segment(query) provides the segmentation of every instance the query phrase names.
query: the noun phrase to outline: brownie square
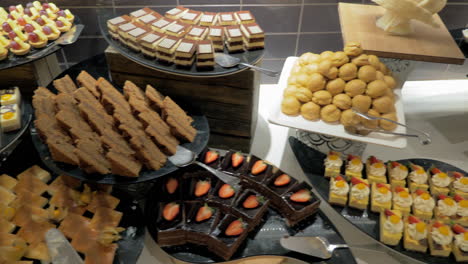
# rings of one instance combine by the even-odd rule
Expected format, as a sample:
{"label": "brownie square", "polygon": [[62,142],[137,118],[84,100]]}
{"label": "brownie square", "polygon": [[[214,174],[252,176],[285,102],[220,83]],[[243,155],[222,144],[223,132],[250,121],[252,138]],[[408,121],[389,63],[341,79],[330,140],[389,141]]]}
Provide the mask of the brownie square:
{"label": "brownie square", "polygon": [[[200,154],[197,159],[198,161],[203,163],[215,169],[218,169],[221,163],[221,160],[222,158],[218,151],[212,149],[206,148],[200,153]],[[215,151],[218,153],[218,157],[216,160],[209,163],[206,163],[205,160],[206,156],[209,151]]]}
{"label": "brownie square", "polygon": [[266,169],[260,173],[256,174],[252,174],[252,169],[257,161],[262,161],[261,159],[255,156],[252,155],[247,158],[248,164],[241,174],[241,178],[243,179],[243,183],[241,183],[249,188],[250,188],[258,190],[263,190],[265,189],[262,183],[271,175],[271,173],[273,166],[265,162],[267,165]]}
{"label": "brownie square", "polygon": [[[242,171],[246,171],[247,170],[248,162],[247,160],[248,156],[236,151],[230,150],[224,157],[220,167],[223,172],[234,175],[240,175]],[[238,153],[241,154],[244,158],[243,162],[239,165],[237,167],[233,167],[232,161],[232,157],[234,153]]]}
{"label": "brownie square", "polygon": [[250,227],[248,223],[244,221],[245,226],[243,233],[237,236],[226,236],[225,232],[228,226],[234,221],[240,219],[235,216],[230,214],[226,214],[222,219],[214,230],[211,235],[214,239],[209,242],[208,249],[216,254],[226,260],[230,259],[231,257],[237,250],[242,244],[246,238],[250,229]]}
{"label": "brownie square", "polygon": [[[190,173],[186,173],[184,176],[186,183],[187,181],[187,185],[184,190],[184,194],[185,200],[206,200],[208,197],[211,191],[216,185],[218,181],[216,177],[213,176],[210,172],[206,171],[200,171],[198,172]],[[202,182],[200,181],[205,181],[209,183],[210,185],[210,189],[205,194],[198,196],[196,195],[196,191],[197,183]]]}
{"label": "brownie square", "polygon": [[[180,174],[171,174],[169,177],[169,175],[160,179],[156,185],[156,189],[159,200],[160,201],[172,201],[181,200],[184,198],[183,195],[184,188],[183,186],[184,180],[181,176]],[[170,180],[172,185],[174,181],[177,182],[177,188],[171,194],[168,189],[168,184]]]}
{"label": "brownie square", "polygon": [[[261,222],[264,215],[267,212],[270,201],[269,199],[258,192],[254,190],[250,189],[246,189],[241,193],[237,199],[234,207],[236,211],[238,211],[242,216],[242,218],[249,222],[252,229],[256,226]],[[243,205],[246,199],[251,195],[255,195],[260,204],[255,208],[247,208]]]}
{"label": "brownie square", "polygon": [[[289,225],[292,226],[298,223],[306,218],[315,214],[318,210],[320,200],[312,193],[311,188],[307,183],[303,182],[302,183],[298,183],[285,193],[282,197],[284,203],[278,209],[287,220]],[[290,199],[293,194],[298,191],[304,189],[309,190],[311,195],[311,200],[304,202],[295,202]]]}
{"label": "brownie square", "polygon": [[196,217],[198,212],[201,207],[205,206],[205,203],[198,201],[189,201],[184,204],[186,218],[185,222],[186,238],[188,243],[193,243],[199,245],[208,245],[208,241],[213,238],[210,235],[213,230],[220,220],[221,214],[221,210],[213,204],[207,204],[212,210],[213,214],[210,218],[200,222],[196,222]]}
{"label": "brownie square", "polygon": [[242,190],[240,185],[238,189],[234,188],[235,194],[228,198],[222,198],[219,196],[219,192],[221,188],[225,183],[221,181],[218,181],[215,186],[210,193],[208,199],[208,201],[215,203],[224,208],[225,211],[230,211],[235,201],[239,194]]}
{"label": "brownie square", "polygon": [[164,208],[168,202],[162,202],[158,204],[158,211],[157,224],[156,224],[158,232],[157,238],[157,242],[159,246],[168,246],[181,245],[186,243],[186,236],[184,228],[184,213],[185,215],[183,202],[179,201],[175,201],[175,203],[179,204],[180,208],[179,212],[175,219],[170,221],[166,220],[163,216],[163,212]]}
{"label": "brownie square", "polygon": [[265,195],[268,196],[271,200],[271,205],[276,208],[280,206],[283,202],[283,200],[281,196],[287,192],[290,189],[297,184],[297,180],[295,178],[291,177],[290,176],[290,181],[288,184],[281,186],[277,186],[275,183],[276,179],[280,176],[286,173],[277,168],[273,168],[271,176],[265,180],[264,184],[265,190]]}

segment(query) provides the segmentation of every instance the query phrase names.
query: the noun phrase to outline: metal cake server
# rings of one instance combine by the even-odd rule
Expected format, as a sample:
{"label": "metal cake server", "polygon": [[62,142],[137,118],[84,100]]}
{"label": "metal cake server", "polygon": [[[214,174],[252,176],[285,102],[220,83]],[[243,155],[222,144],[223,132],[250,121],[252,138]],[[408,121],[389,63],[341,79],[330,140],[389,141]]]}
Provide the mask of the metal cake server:
{"label": "metal cake server", "polygon": [[331,258],[334,250],[342,248],[348,248],[348,245],[344,244],[330,244],[328,240],[324,237],[284,237],[280,239],[280,244],[285,248],[289,250],[320,258],[327,259]]}
{"label": "metal cake server", "polygon": [[65,237],[58,229],[52,228],[46,232],[45,237],[46,242],[51,259],[53,264],[83,264],[83,261],[76,251],[71,245],[70,243]]}
{"label": "metal cake server", "polygon": [[27,58],[32,59],[36,59],[42,57],[54,47],[58,45],[68,45],[73,44],[77,40],[81,33],[84,28],[84,25],[80,24],[73,26],[69,31],[55,41],[49,46],[34,54],[27,56]]}
{"label": "metal cake server", "polygon": [[239,58],[234,57],[224,53],[215,53],[215,62],[219,65],[224,68],[229,68],[234,67],[238,65],[243,65],[247,67],[251,68],[269,76],[274,77],[279,76],[280,72],[267,69],[256,66],[246,63],[242,62]]}
{"label": "metal cake server", "polygon": [[177,151],[175,155],[168,157],[169,161],[173,163],[176,167],[185,167],[190,165],[195,164],[205,169],[226,183],[233,187],[239,185],[240,180],[238,177],[234,177],[214,169],[210,167],[203,163],[196,160],[197,156],[195,153],[190,150],[179,145],[177,147]]}

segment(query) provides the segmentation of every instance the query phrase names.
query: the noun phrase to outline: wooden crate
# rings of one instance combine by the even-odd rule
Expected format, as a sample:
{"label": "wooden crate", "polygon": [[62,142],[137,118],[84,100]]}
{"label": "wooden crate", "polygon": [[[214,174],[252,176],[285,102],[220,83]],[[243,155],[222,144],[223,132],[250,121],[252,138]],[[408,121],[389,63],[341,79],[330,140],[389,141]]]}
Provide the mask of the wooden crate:
{"label": "wooden crate", "polygon": [[121,55],[114,48],[108,47],[105,51],[112,81],[116,84],[121,86],[126,80],[130,80],[139,86],[144,87],[149,84],[155,87],[162,93],[180,102],[191,105],[201,110],[208,118],[211,133],[209,145],[220,148],[231,148],[248,152],[250,147],[255,127],[258,108],[258,95],[260,79],[259,73],[251,70],[247,70],[231,75],[212,78],[204,78],[186,77],[167,73],[148,68],[132,61]]}

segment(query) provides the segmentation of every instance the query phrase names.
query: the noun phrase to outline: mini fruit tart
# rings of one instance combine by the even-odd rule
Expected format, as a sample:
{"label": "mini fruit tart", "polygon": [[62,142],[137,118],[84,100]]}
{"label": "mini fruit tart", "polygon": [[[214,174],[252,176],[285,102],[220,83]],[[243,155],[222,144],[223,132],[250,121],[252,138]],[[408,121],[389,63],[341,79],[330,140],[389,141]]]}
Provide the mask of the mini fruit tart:
{"label": "mini fruit tart", "polygon": [[324,176],[328,178],[337,176],[340,174],[341,168],[343,164],[343,160],[340,157],[340,153],[334,151],[330,151],[327,156],[325,160],[324,159],[325,172]]}
{"label": "mini fruit tart", "polygon": [[409,215],[405,221],[404,236],[404,241],[403,239],[405,249],[411,251],[426,252],[428,247],[428,238],[427,240],[428,232],[428,225],[424,221],[413,215]]}
{"label": "mini fruit tart", "polygon": [[370,184],[374,183],[387,183],[386,172],[386,168],[385,164],[374,156],[371,156],[367,159],[366,164],[366,170],[367,178]]}
{"label": "mini fruit tart", "polygon": [[28,37],[30,45],[35,48],[42,48],[46,46],[48,42],[48,38],[47,37],[43,32],[39,30],[36,30],[28,34]]}
{"label": "mini fruit tart", "polygon": [[48,40],[55,40],[60,37],[60,32],[54,24],[46,24],[42,29],[43,33],[47,36]]}
{"label": "mini fruit tart", "polygon": [[9,49],[10,41],[2,35],[0,35],[0,46],[2,46],[2,47],[7,49],[8,47]]}
{"label": "mini fruit tart", "polygon": [[0,61],[6,59],[8,56],[8,49],[7,49],[0,45]]}
{"label": "mini fruit tart", "polygon": [[55,21],[55,26],[56,24],[57,28],[60,32],[67,32],[71,29],[72,25],[66,18],[62,17],[58,17],[57,21]]}
{"label": "mini fruit tart", "polygon": [[448,196],[443,194],[439,194],[437,197],[437,205],[434,210],[434,213],[435,219],[443,222],[447,224],[453,221],[456,221],[457,217],[457,214],[458,206],[455,200],[452,198]]}
{"label": "mini fruit tart", "polygon": [[329,203],[344,206],[346,206],[348,198],[349,189],[349,185],[341,175],[339,175],[330,179],[329,199]]}
{"label": "mini fruit tart", "polygon": [[432,195],[437,195],[441,194],[448,195],[449,191],[450,191],[449,187],[452,181],[451,177],[449,177],[447,173],[443,172],[437,168],[433,167],[432,167],[428,170],[428,174],[430,175],[429,179],[430,189]]}
{"label": "mini fruit tart", "polygon": [[393,188],[398,187],[396,186],[406,187],[406,181],[408,174],[408,168],[404,165],[395,161],[391,161],[387,163],[387,169],[391,186]]}
{"label": "mini fruit tart", "polygon": [[432,224],[430,233],[428,237],[429,241],[430,255],[435,256],[448,257],[452,251],[452,247],[453,233],[448,225],[446,225],[439,221],[435,220]]}
{"label": "mini fruit tart", "polygon": [[58,18],[62,17],[66,19],[66,20],[72,24],[73,24],[75,17],[70,11],[71,10],[67,9],[65,10],[61,10],[57,12]]}
{"label": "mini fruit tart", "polygon": [[389,184],[379,183],[374,183],[372,184],[371,197],[371,211],[378,213],[379,213],[386,209],[391,209],[392,201],[392,193]]}
{"label": "mini fruit tart", "polygon": [[412,196],[410,194],[407,188],[401,187],[399,186],[394,189],[393,196],[392,201],[393,199],[393,208],[394,210],[398,210],[402,212],[402,214],[407,215],[410,213],[413,202]]}
{"label": "mini fruit tart", "polygon": [[410,163],[410,167],[412,171],[410,172],[407,180],[408,182],[408,186],[410,191],[413,192],[417,189],[427,190],[429,189],[428,180],[428,175],[424,169],[423,167]]}
{"label": "mini fruit tart", "polygon": [[420,189],[418,189],[412,194],[413,196],[413,204],[412,206],[414,215],[422,219],[429,220],[433,219],[432,218],[433,212],[435,206],[435,202],[434,200],[428,192]]}
{"label": "mini fruit tart", "polygon": [[345,170],[345,174],[348,180],[349,180],[353,177],[363,178],[362,177],[363,164],[360,156],[348,155],[347,160],[346,168]]}
{"label": "mini fruit tart", "polygon": [[23,56],[21,55],[25,55],[30,52],[31,46],[27,43],[21,40],[21,39],[17,37],[12,41],[10,43],[10,51],[16,55]]}
{"label": "mini fruit tart", "polygon": [[352,177],[351,180],[352,187],[349,196],[349,206],[357,209],[364,210],[367,208],[369,200],[370,189],[369,186],[368,181],[364,179],[356,177]]}
{"label": "mini fruit tart", "polygon": [[404,225],[402,219],[402,213],[398,210],[392,210],[386,209],[380,213],[380,241],[385,244],[393,246],[398,244],[402,237]]}

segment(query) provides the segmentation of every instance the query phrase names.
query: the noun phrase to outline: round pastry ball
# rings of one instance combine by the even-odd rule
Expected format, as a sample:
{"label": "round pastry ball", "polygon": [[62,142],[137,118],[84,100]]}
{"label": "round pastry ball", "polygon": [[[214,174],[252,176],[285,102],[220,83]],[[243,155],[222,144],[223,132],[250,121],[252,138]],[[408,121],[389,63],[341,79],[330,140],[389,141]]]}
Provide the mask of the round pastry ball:
{"label": "round pastry ball", "polygon": [[301,73],[296,75],[296,82],[298,86],[307,87],[309,86],[311,79],[309,75],[305,73]]}
{"label": "round pastry ball", "polygon": [[353,59],[352,58],[352,63],[356,64],[358,66],[370,65],[370,62],[368,60],[368,55],[364,54],[361,54],[361,55]]}
{"label": "round pastry ball", "polygon": [[352,80],[346,83],[345,88],[344,90],[347,95],[351,97],[355,97],[356,96],[364,93],[366,89],[366,83],[361,80],[357,79],[353,80]]}
{"label": "round pastry ball", "polygon": [[309,89],[302,87],[298,89],[297,88],[295,96],[299,101],[304,103],[308,102],[312,100],[313,94]]}
{"label": "round pastry ball", "polygon": [[369,62],[371,66],[372,66],[376,69],[380,69],[380,63],[381,63],[378,57],[374,55],[368,55]]}
{"label": "round pastry ball", "polygon": [[372,81],[376,80],[376,69],[373,67],[369,65],[365,65],[360,68],[357,75],[359,79],[367,83]]}
{"label": "round pastry ball", "polygon": [[313,102],[309,102],[301,106],[300,112],[301,114],[305,119],[314,121],[320,119],[320,111],[321,107]]}
{"label": "round pastry ball", "polygon": [[338,68],[333,66],[334,67],[331,67],[329,71],[326,76],[329,80],[333,80],[337,78],[338,76],[338,72],[339,72]]}
{"label": "round pastry ball", "polygon": [[395,89],[396,87],[396,80],[391,76],[385,75],[383,78],[383,79],[390,89]]}
{"label": "round pastry ball", "polygon": [[390,69],[382,62],[380,62],[379,65],[379,70],[386,75],[390,75],[391,73]]}
{"label": "round pastry ball", "polygon": [[312,101],[320,105],[327,105],[331,103],[332,99],[332,94],[329,92],[325,90],[320,90],[322,91],[318,91],[313,94],[313,98]]}
{"label": "round pastry ball", "polygon": [[372,105],[375,110],[382,114],[390,113],[391,112],[395,112],[395,108],[393,100],[387,96],[384,96],[373,100]]}
{"label": "round pastry ball", "polygon": [[293,85],[297,84],[297,75],[299,74],[291,74],[288,79],[288,84],[293,84]]}
{"label": "round pastry ball", "polygon": [[372,98],[377,98],[383,96],[388,88],[389,88],[387,84],[382,80],[376,80],[371,82],[367,85],[366,94],[368,95]]}
{"label": "round pastry ball", "polygon": [[326,85],[326,90],[330,92],[332,95],[336,95],[342,93],[345,87],[346,83],[345,81],[340,78],[338,78],[328,82]]}
{"label": "round pastry ball", "polygon": [[332,60],[330,59],[334,56],[334,52],[330,51],[325,51],[320,54],[320,58],[322,61],[325,60]]}
{"label": "round pastry ball", "polygon": [[372,98],[366,95],[358,95],[352,98],[352,107],[355,108],[361,112],[364,113],[368,112],[372,103]]}
{"label": "round pastry ball", "polygon": [[319,64],[317,63],[310,63],[310,64],[303,66],[301,70],[307,74],[310,75],[314,73],[318,72],[318,68]]}
{"label": "round pastry ball", "polygon": [[292,96],[288,96],[284,97],[282,102],[281,105],[281,110],[284,114],[293,116],[297,116],[300,112],[301,104],[297,98]]}
{"label": "round pastry ball", "polygon": [[311,63],[317,62],[320,60],[320,56],[319,54],[315,54],[310,52],[309,52],[302,54],[299,58],[299,64],[303,66],[307,65]]}
{"label": "round pastry ball", "polygon": [[391,98],[394,103],[396,98],[396,96],[392,89],[388,88],[385,92],[384,96],[386,96],[390,98],[390,100]]}
{"label": "round pastry ball", "polygon": [[349,62],[349,58],[344,51],[338,51],[334,53],[334,55],[331,60],[332,64],[332,66],[337,67],[339,67]]}
{"label": "round pastry ball", "polygon": [[284,97],[289,96],[295,96],[296,92],[296,91],[300,88],[295,85],[291,84],[289,85],[288,85],[286,89],[283,91],[283,95]]}
{"label": "round pastry ball", "polygon": [[[363,118],[362,117],[361,122],[366,128],[374,129],[377,128],[379,123],[378,120],[370,120]],[[380,117],[380,116],[379,112],[375,111],[374,109],[370,109],[367,113],[368,115],[376,117]]]}
{"label": "round pastry ball", "polygon": [[350,42],[346,44],[344,48],[344,53],[345,51],[346,55],[355,57],[360,55],[363,53],[363,49],[361,47],[360,43],[354,42]]}
{"label": "round pastry ball", "polygon": [[357,74],[357,67],[355,64],[351,63],[346,63],[339,68],[339,77],[344,80],[347,81],[351,80],[356,78]]}
{"label": "round pastry ball", "polygon": [[303,71],[303,67],[301,65],[297,64],[295,65],[294,65],[290,73],[290,75],[297,75],[302,73]]}
{"label": "round pastry ball", "polygon": [[376,80],[384,80],[384,74],[380,71],[376,71]]}
{"label": "round pastry ball", "polygon": [[[395,129],[397,126],[398,125],[391,122],[384,120],[379,120],[379,125],[382,129],[390,131]],[[393,113],[389,113],[381,115],[382,118],[386,118],[395,121],[397,121],[397,118],[396,113],[392,112]]]}
{"label": "round pastry ball", "polygon": [[332,105],[327,105],[322,108],[320,114],[321,118],[323,121],[331,123],[340,120],[341,114],[341,110],[336,107],[335,105],[331,104]]}
{"label": "round pastry ball", "polygon": [[350,109],[346,110],[341,113],[340,123],[344,126],[354,126],[358,125],[361,121],[361,118],[357,115]]}
{"label": "round pastry ball", "polygon": [[324,77],[319,73],[314,73],[310,75],[310,83],[306,87],[310,89],[313,92],[321,90],[325,88],[326,81]]}
{"label": "round pastry ball", "polygon": [[346,94],[338,94],[333,97],[332,103],[339,108],[343,110],[351,109],[352,103],[351,97],[350,97]]}
{"label": "round pastry ball", "polygon": [[318,68],[318,72],[323,75],[326,76],[328,73],[331,67],[332,67],[331,62],[330,60],[322,60],[319,64]]}

